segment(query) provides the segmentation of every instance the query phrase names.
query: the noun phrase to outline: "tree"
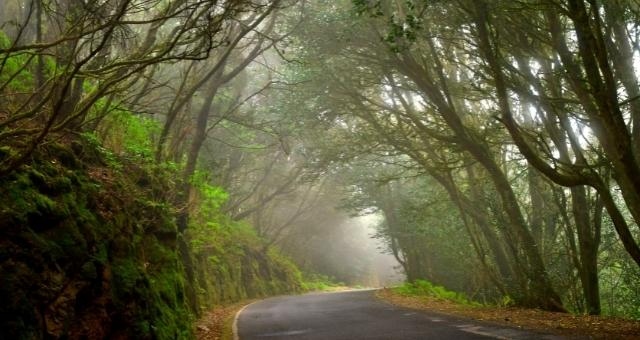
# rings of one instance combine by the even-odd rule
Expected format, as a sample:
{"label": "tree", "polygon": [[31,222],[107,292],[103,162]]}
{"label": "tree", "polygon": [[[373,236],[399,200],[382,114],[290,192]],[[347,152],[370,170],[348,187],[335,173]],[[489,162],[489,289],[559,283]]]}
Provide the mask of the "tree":
{"label": "tree", "polygon": [[[229,1],[220,6],[217,1],[205,1],[195,4],[185,0],[140,2],[125,0],[94,2],[78,6],[74,0],[56,2],[51,6],[43,6],[39,0],[24,3],[27,13],[6,30],[9,34],[0,48],[0,73],[4,75],[0,88],[2,94],[16,96],[0,121],[0,143],[13,145],[14,152],[0,164],[0,174],[7,175],[27,160],[29,156],[50,134],[80,127],[103,101],[106,96],[110,105],[113,101],[112,96],[135,84],[144,70],[154,65],[184,60],[202,60],[208,58],[211,52],[225,43],[217,37],[227,23],[252,7],[251,1]],[[16,87],[18,78],[22,78],[23,88]],[[28,34],[35,25],[36,35]],[[30,72],[35,69],[35,84]]]}

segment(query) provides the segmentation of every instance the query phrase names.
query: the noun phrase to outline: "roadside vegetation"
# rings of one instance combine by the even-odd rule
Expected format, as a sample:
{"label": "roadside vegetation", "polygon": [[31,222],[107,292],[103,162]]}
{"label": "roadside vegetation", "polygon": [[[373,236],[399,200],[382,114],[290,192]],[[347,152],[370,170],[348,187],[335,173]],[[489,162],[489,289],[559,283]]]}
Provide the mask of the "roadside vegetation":
{"label": "roadside vegetation", "polygon": [[[640,320],[640,67],[640,6],[631,0],[454,0],[450,1],[310,0],[0,0],[0,302],[0,338],[32,338],[117,337],[173,339],[194,337],[194,322],[211,308],[263,296],[355,286],[382,286],[392,280],[371,255],[381,251],[392,257],[409,282],[393,291],[394,296],[460,304],[474,310],[486,306],[508,306],[576,315],[599,315]],[[374,236],[355,222],[370,217],[376,223]]]}
{"label": "roadside vegetation", "polygon": [[554,334],[574,338],[586,337],[590,339],[637,339],[640,335],[640,321],[614,317],[581,315],[545,311],[538,309],[533,309],[518,307],[510,303],[499,305],[487,305],[456,297],[457,293],[449,292],[443,293],[441,288],[433,292],[433,285],[423,283],[419,284],[420,288],[414,286],[408,289],[406,285],[401,287],[384,289],[377,292],[376,296],[382,300],[392,304],[430,313],[440,313],[452,316],[472,319],[498,325],[536,331],[546,334]]}
{"label": "roadside vegetation", "polygon": [[346,0],[308,5],[304,22],[292,37],[296,47],[289,56],[298,62],[288,64],[286,78],[297,85],[295,95],[282,101],[281,110],[298,119],[300,128],[306,128],[305,150],[314,156],[319,173],[334,173],[346,193],[342,204],[356,214],[382,214],[377,236],[397,259],[409,282],[425,280],[485,304],[505,304],[578,314],[607,315],[637,319],[640,281],[639,210],[637,179],[640,134],[637,67],[632,56],[638,52],[637,36],[638,8],[632,1],[405,1],[399,2]]}
{"label": "roadside vegetation", "polygon": [[338,282],[334,279],[322,274],[304,274],[303,277],[303,286],[306,291],[311,292],[336,291],[340,290],[349,289],[343,282]]}
{"label": "roadside vegetation", "polygon": [[[303,179],[301,158],[292,154],[286,125],[268,110],[270,99],[264,96],[277,82],[266,68],[256,67],[255,58],[277,56],[273,47],[288,33],[275,23],[295,1],[237,1],[218,6],[218,1],[204,1],[194,5],[188,1],[90,1],[79,6],[75,1],[41,1],[13,0],[0,3],[0,292],[1,338],[92,338],[180,339],[193,337],[195,319],[213,307],[253,298],[332,287],[325,277],[315,277],[306,287],[290,246],[312,235],[325,234],[312,221],[309,206],[333,209],[314,179]],[[313,229],[304,234],[290,232],[305,217]],[[310,270],[319,258],[307,257],[303,258]]]}
{"label": "roadside vegetation", "polygon": [[[192,203],[195,218],[189,234],[187,254],[178,252],[175,216],[177,209],[171,201],[176,191],[174,178],[178,168],[165,165],[159,166],[134,153],[127,152],[117,157],[90,135],[63,143],[52,143],[34,153],[32,163],[18,175],[7,177],[1,181],[2,255],[13,260],[4,262],[0,268],[4,274],[0,291],[3,301],[3,334],[18,337],[38,337],[43,328],[52,336],[101,338],[112,337],[189,338],[192,334],[192,326],[198,314],[216,305],[250,298],[303,291],[300,273],[292,262],[275,251],[263,252],[265,241],[257,236],[251,227],[231,221],[217,210],[226,193],[203,184],[194,185],[203,197]],[[190,258],[195,279],[189,280],[183,262],[186,255]],[[188,297],[189,291],[197,291],[194,296]],[[37,315],[36,310],[44,310],[44,315]]]}
{"label": "roadside vegetation", "polygon": [[417,280],[413,282],[408,282],[396,287],[391,288],[393,293],[405,296],[424,297],[431,299],[435,299],[449,301],[458,304],[472,306],[482,306],[479,303],[471,301],[462,293],[450,291],[443,287],[435,285],[425,280]]}

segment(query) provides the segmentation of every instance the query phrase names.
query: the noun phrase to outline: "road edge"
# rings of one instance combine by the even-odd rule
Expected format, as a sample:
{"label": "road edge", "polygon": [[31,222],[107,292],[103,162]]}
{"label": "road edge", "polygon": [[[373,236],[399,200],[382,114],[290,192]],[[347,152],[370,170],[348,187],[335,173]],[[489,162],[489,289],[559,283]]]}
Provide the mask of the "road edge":
{"label": "road edge", "polygon": [[[234,319],[232,325],[232,336],[233,340],[240,340],[239,336],[238,327],[238,320],[241,314],[245,309],[251,305],[264,300],[258,300],[250,303],[244,306],[235,314]],[[295,295],[316,294],[325,294],[325,293],[329,294],[349,292],[358,291],[376,291],[382,288],[363,288],[361,289],[338,290],[336,291],[325,291],[307,292],[303,294],[297,294]],[[279,295],[282,296],[287,296],[285,295]],[[274,296],[277,297],[279,296]]]}
{"label": "road edge", "polygon": [[238,320],[240,315],[246,308],[255,303],[259,301],[254,301],[242,307],[235,315],[232,326],[232,330],[233,340],[239,340],[238,325]]}

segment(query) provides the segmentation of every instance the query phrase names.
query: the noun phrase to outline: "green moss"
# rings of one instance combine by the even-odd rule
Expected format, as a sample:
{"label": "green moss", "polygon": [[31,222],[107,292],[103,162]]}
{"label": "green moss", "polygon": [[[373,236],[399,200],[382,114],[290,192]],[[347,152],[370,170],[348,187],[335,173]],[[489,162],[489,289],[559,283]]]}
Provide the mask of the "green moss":
{"label": "green moss", "polygon": [[106,243],[102,243],[98,245],[97,246],[97,251],[94,252],[91,257],[94,260],[98,263],[102,265],[103,265],[107,264],[108,260],[108,256],[107,245]]}
{"label": "green moss", "polygon": [[114,281],[114,285],[118,295],[125,297],[135,289],[139,282],[143,279],[141,271],[134,259],[123,258],[125,259],[116,259],[113,264]]}
{"label": "green moss", "polygon": [[[0,85],[3,85],[9,81],[8,88],[17,92],[25,92],[33,90],[33,76],[29,70],[29,65],[34,59],[30,57],[30,51],[24,52],[12,53],[4,60],[2,69],[0,73]],[[0,48],[5,48],[11,45],[11,41],[4,32],[0,31]]]}
{"label": "green moss", "polygon": [[52,143],[47,150],[50,158],[54,159],[60,162],[61,165],[68,169],[79,169],[83,166],[74,153],[73,149],[71,149],[66,145],[61,144],[57,143]]}
{"label": "green moss", "polygon": [[1,29],[0,31],[0,48],[6,48],[10,46],[11,45],[11,41],[7,35]]}
{"label": "green moss", "polygon": [[2,161],[9,158],[14,156],[15,154],[15,150],[9,146],[0,146],[0,161]]}
{"label": "green moss", "polygon": [[96,279],[98,276],[96,266],[93,262],[86,262],[81,268],[80,274],[83,279],[92,280]]}
{"label": "green moss", "polygon": [[191,286],[197,292],[201,308],[208,308],[214,304],[302,290],[301,275],[293,264],[276,251],[263,252],[265,245],[249,225],[234,223],[218,209],[227,197],[223,190],[209,185],[202,179],[195,184],[201,189],[202,200],[197,201],[186,238],[189,242],[197,279],[189,283],[177,252],[176,209],[170,202],[179,185],[174,179],[180,168],[174,164],[156,165],[143,156],[136,161],[126,158],[119,159],[101,147],[94,135],[84,135],[80,140],[70,142],[71,147],[51,144],[34,154],[33,162],[11,177],[0,179],[0,281],[0,300],[9,302],[0,307],[0,313],[15,312],[10,319],[0,320],[0,328],[15,327],[15,338],[29,338],[32,332],[41,332],[37,310],[48,310],[48,305],[63,294],[65,287],[82,287],[67,298],[74,311],[60,317],[66,328],[81,327],[85,319],[99,320],[125,337],[145,339],[192,339],[194,318],[201,310],[189,310],[186,291]]}

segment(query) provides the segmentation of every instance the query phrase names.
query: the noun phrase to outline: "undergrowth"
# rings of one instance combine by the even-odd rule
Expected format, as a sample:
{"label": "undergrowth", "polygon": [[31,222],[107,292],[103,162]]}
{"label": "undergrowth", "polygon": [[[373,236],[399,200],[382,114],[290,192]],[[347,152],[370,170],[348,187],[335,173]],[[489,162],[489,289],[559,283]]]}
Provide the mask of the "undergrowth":
{"label": "undergrowth", "polygon": [[467,298],[465,294],[448,290],[441,286],[436,285],[426,280],[416,280],[413,282],[408,282],[393,288],[393,292],[406,296],[411,296],[426,297],[449,301],[464,305],[473,306],[481,306],[481,304]]}
{"label": "undergrowth", "polygon": [[[109,139],[91,132],[49,143],[35,151],[31,161],[12,175],[0,180],[0,338],[96,338],[183,339],[193,338],[193,323],[201,310],[192,310],[187,302],[186,287],[195,287],[200,308],[257,297],[303,291],[301,273],[291,261],[274,249],[266,251],[265,243],[248,224],[233,221],[219,209],[228,196],[223,189],[212,185],[201,172],[190,180],[197,192],[190,206],[192,218],[186,235],[179,236],[176,225],[176,216],[180,208],[173,205],[180,188],[181,163],[156,163],[151,156],[151,135],[157,131],[156,126],[144,118],[122,111],[115,119],[126,122],[127,128],[111,131]],[[178,237],[186,237],[196,273],[195,282],[188,281],[177,250]],[[8,145],[0,153],[0,162],[13,151]]]}
{"label": "undergrowth", "polygon": [[[187,208],[177,200],[183,190],[184,161],[157,162],[153,156],[161,125],[156,119],[129,110],[121,103],[101,98],[91,107],[85,120],[78,122],[76,133],[51,133],[22,166],[0,180],[0,339],[86,338],[184,339],[193,337],[193,322],[201,310],[217,304],[270,295],[304,291],[301,273],[291,261],[274,249],[269,249],[249,224],[232,221],[220,208],[229,195],[221,188],[213,185],[206,171],[198,171],[188,182],[195,189]],[[14,95],[35,89],[33,55],[26,51],[10,54],[0,65],[0,88],[8,105]],[[16,158],[22,147],[18,138],[0,144],[0,164]],[[184,235],[179,233],[175,219],[183,209],[189,209],[189,227]],[[48,79],[59,71],[53,58],[45,57],[43,69]],[[194,263],[195,278],[187,279],[184,257]],[[85,93],[97,92],[98,85],[88,79],[83,85]],[[0,48],[10,46],[7,36],[0,29]],[[178,252],[178,242],[187,240],[187,256]],[[192,290],[196,290],[196,308],[186,296]]]}
{"label": "undergrowth", "polygon": [[305,273],[303,276],[303,287],[305,291],[332,291],[340,288],[345,286],[345,284],[341,282],[338,282],[334,279],[328,276],[320,274],[310,273]]}

